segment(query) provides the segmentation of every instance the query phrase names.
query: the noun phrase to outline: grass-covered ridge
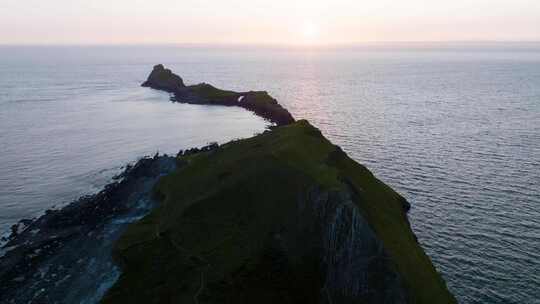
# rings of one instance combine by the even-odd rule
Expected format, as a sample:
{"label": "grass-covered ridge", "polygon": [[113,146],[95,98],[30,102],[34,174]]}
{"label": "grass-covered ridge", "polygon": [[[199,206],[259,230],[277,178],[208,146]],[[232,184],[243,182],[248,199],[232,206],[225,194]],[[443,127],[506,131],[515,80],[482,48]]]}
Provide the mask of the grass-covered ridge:
{"label": "grass-covered ridge", "polygon": [[[322,274],[316,267],[318,261],[312,261],[308,248],[313,236],[306,234],[288,243],[287,237],[303,220],[298,214],[298,202],[306,191],[316,188],[334,192],[349,186],[357,193],[354,202],[381,242],[408,292],[408,301],[414,303],[456,303],[445,284],[416,240],[406,217],[403,198],[389,187],[377,179],[364,167],[351,159],[306,121],[300,121],[251,138],[232,142],[211,151],[181,156],[178,160],[183,166],[159,182],[154,191],[161,201],[161,205],[142,220],[130,226],[117,243],[115,257],[122,267],[123,273],[119,280],[104,299],[104,303],[316,303],[320,299],[318,291]],[[276,239],[282,239],[291,253],[283,256],[277,248]]]}
{"label": "grass-covered ridge", "polygon": [[214,105],[235,106],[242,107],[266,119],[279,125],[285,125],[294,122],[293,116],[265,91],[236,92],[227,90],[223,90],[206,83],[192,85],[188,86],[177,94],[177,100],[189,103],[191,99],[181,96],[187,92],[191,97],[195,96],[194,103]]}
{"label": "grass-covered ridge", "polygon": [[214,100],[218,100],[222,98],[238,98],[240,94],[236,92],[219,89],[209,84],[203,83],[197,84],[188,86],[188,90],[189,88],[195,94],[211,101]]}

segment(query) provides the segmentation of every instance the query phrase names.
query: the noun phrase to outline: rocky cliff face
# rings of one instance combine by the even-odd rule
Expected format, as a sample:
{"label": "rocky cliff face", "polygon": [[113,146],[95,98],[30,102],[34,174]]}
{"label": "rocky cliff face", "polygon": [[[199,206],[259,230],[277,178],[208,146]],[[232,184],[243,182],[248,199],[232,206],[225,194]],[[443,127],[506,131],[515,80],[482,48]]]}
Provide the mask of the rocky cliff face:
{"label": "rocky cliff face", "polygon": [[256,137],[226,144],[210,151],[179,156],[180,169],[160,181],[156,187],[156,195],[161,201],[160,206],[142,220],[130,226],[117,243],[114,256],[124,273],[103,299],[103,303],[428,303],[456,303],[445,284],[417,242],[407,220],[408,203],[398,194],[378,180],[366,169],[349,158],[343,151],[326,140],[318,130],[304,120],[265,133]]}
{"label": "rocky cliff face", "polygon": [[409,296],[400,276],[395,270],[391,261],[382,243],[361,213],[353,198],[354,193],[345,186],[342,191],[322,191],[318,189],[311,189],[305,198],[299,200],[299,230],[309,234],[301,237],[301,239],[319,238],[314,240],[318,244],[321,273],[325,275],[320,288],[319,303],[357,303],[360,298],[366,303],[408,303]]}

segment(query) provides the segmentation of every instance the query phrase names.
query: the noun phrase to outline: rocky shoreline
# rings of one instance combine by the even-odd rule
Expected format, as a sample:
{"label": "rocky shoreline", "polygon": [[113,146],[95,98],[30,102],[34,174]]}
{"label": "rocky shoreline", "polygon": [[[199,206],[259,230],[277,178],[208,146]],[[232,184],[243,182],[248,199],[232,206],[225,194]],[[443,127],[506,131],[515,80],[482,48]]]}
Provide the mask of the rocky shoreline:
{"label": "rocky shoreline", "polygon": [[242,107],[271,122],[279,126],[293,123],[295,120],[292,115],[265,91],[259,91],[237,92],[218,89],[209,84],[204,83],[188,86],[185,85],[182,78],[160,64],[154,66],[152,71],[142,86],[164,91],[173,94],[172,101],[183,103],[209,105],[234,106]]}
{"label": "rocky shoreline", "polygon": [[128,225],[146,215],[154,205],[152,194],[153,187],[159,178],[175,170],[177,163],[175,157],[157,156],[144,158],[129,166],[99,193],[83,197],[58,210],[49,210],[41,217],[31,220],[23,220],[13,226],[11,235],[7,238],[6,243],[1,249],[0,264],[0,303],[97,303],[109,287],[115,282],[120,272],[113,262],[111,254],[114,243]]}

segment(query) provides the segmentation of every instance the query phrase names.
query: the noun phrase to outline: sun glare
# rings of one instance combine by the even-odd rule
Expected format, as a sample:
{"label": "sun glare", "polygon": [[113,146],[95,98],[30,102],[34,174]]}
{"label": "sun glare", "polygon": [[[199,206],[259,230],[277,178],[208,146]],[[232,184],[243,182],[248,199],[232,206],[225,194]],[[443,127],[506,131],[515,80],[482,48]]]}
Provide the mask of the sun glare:
{"label": "sun glare", "polygon": [[302,25],[301,32],[302,37],[305,42],[312,43],[318,38],[319,34],[319,29],[315,23],[308,21]]}

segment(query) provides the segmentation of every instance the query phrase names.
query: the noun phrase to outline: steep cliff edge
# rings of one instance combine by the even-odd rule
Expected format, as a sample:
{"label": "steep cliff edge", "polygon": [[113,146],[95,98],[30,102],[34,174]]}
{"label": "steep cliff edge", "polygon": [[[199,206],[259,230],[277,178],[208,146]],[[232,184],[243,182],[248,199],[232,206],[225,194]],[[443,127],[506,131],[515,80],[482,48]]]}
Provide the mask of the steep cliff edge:
{"label": "steep cliff edge", "polygon": [[173,101],[183,103],[211,105],[232,106],[238,106],[253,112],[257,115],[278,125],[286,125],[295,121],[292,115],[265,91],[258,91],[238,92],[222,90],[205,83],[187,86],[184,83],[182,78],[160,64],[154,66],[152,71],[142,86],[164,91],[174,94]]}
{"label": "steep cliff edge", "polygon": [[455,303],[444,282],[416,240],[406,216],[409,205],[402,197],[376,178],[365,168],[348,157],[342,150],[325,139],[320,132],[306,121],[298,121],[251,138],[233,142],[202,152],[179,155],[177,161],[180,165],[175,172],[161,179],[154,190],[161,203],[149,215],[129,227],[116,244],[113,257],[121,267],[123,274],[102,300],[102,303],[388,303]]}

